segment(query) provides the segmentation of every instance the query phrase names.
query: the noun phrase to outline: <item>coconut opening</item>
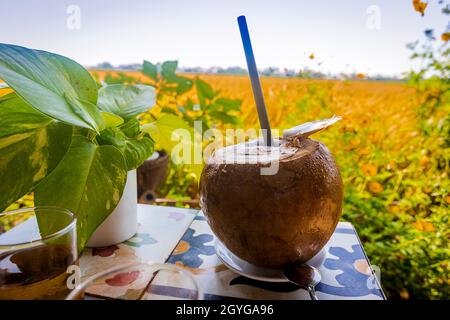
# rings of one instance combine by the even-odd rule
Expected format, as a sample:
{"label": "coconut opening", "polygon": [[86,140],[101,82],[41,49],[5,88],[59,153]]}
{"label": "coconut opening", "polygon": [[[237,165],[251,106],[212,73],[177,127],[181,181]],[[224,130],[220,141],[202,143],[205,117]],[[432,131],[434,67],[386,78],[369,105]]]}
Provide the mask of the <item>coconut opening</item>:
{"label": "coconut opening", "polygon": [[208,161],[209,163],[222,164],[245,164],[268,163],[285,159],[297,153],[299,148],[291,145],[283,139],[275,138],[273,146],[267,147],[262,139],[257,139],[242,143],[225,147],[217,150]]}
{"label": "coconut opening", "polygon": [[312,151],[303,148],[301,141],[308,138],[312,134],[325,129],[342,119],[342,117],[334,116],[331,118],[308,122],[284,131],[282,138],[274,138],[272,147],[266,146],[262,138],[249,141],[229,146],[216,150],[212,156],[208,160],[208,164],[265,164],[283,160],[295,156],[301,156],[307,154]]}

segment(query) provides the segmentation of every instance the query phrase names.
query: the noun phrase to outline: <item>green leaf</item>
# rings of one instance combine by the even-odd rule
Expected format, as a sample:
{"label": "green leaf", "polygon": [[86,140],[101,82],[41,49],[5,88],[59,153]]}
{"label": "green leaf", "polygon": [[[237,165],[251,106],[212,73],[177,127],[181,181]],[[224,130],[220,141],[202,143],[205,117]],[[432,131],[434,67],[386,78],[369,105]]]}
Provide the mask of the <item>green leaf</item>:
{"label": "green leaf", "polygon": [[[153,152],[154,141],[146,134],[139,134],[139,131],[137,135],[131,136],[131,134],[135,134],[136,130],[133,126],[128,124],[124,127],[114,128],[109,128],[101,132],[101,134],[96,138],[100,145],[112,145],[121,151],[125,159],[127,168],[128,171],[139,167],[144,161],[150,157]],[[139,130],[139,123],[137,123],[138,129]]]}
{"label": "green leaf", "polygon": [[119,130],[115,128],[108,128],[101,132],[101,134],[96,137],[96,139],[99,145],[110,145],[114,146],[119,150],[125,147],[125,134]]}
{"label": "green leaf", "polygon": [[101,131],[105,128],[105,124],[104,119],[102,115],[97,106],[88,101],[79,99],[68,94],[64,94],[64,98],[65,98],[72,111],[76,114],[81,118],[87,121],[91,121],[92,118],[97,124],[95,130],[97,133]]}
{"label": "green leaf", "polygon": [[142,163],[152,155],[154,151],[154,141],[150,136],[146,135],[142,135],[137,138],[133,139],[125,139],[125,147],[121,150],[125,158],[127,166],[127,170],[132,170],[137,168],[142,165]]}
{"label": "green leaf", "polygon": [[[142,131],[149,133],[151,137],[155,140],[160,149],[163,149],[169,153],[173,161],[178,161],[185,156],[181,154],[181,150],[190,152],[190,157],[187,162],[183,162],[195,175],[198,181],[199,180],[204,164],[202,159],[200,159],[199,163],[195,163],[195,157],[196,151],[200,151],[200,157],[202,157],[201,150],[201,135],[197,133],[183,120],[178,117],[171,114],[165,114],[154,122],[143,126]],[[196,144],[195,145],[194,140],[196,136],[200,143]],[[178,129],[182,129],[182,132],[177,132]]]}
{"label": "green leaf", "polygon": [[104,79],[104,81],[105,83],[110,85],[115,84],[130,84],[135,83],[138,81],[134,77],[128,76],[125,74],[120,72],[115,75],[111,74],[107,74]]}
{"label": "green leaf", "polygon": [[191,133],[192,129],[185,121],[176,116],[172,114],[165,114],[154,122],[146,124],[142,127],[142,131],[148,133],[155,141],[160,148],[165,150],[170,153],[175,146],[180,143],[180,135],[175,131],[178,129],[182,129],[186,130]]}
{"label": "green leaf", "polygon": [[177,76],[177,81],[176,79],[177,84],[176,93],[180,95],[181,95],[187,92],[192,89],[193,82],[192,80],[185,77],[181,77]]}
{"label": "green leaf", "polygon": [[195,80],[197,88],[198,93],[204,97],[208,99],[212,99],[215,97],[215,93],[212,87],[206,82],[197,77]]}
{"label": "green leaf", "polygon": [[212,100],[215,96],[216,95],[214,91],[210,85],[206,82],[197,77],[195,80],[196,87],[197,91],[197,95],[201,106],[204,107],[206,106],[206,99]]}
{"label": "green leaf", "polygon": [[125,119],[128,119],[146,111],[155,105],[155,100],[156,96],[154,87],[143,85],[125,85],[118,84],[114,85],[110,85],[103,87],[99,90],[99,98],[98,105],[101,110],[110,112],[120,116]]}
{"label": "green leaf", "polygon": [[166,61],[162,63],[161,68],[161,73],[164,78],[165,78],[168,76],[170,77],[176,74],[177,67],[178,65],[178,61]]}
{"label": "green leaf", "polygon": [[112,127],[116,127],[122,125],[124,122],[123,118],[110,112],[102,111],[101,113],[104,121],[105,123],[105,127],[107,128]]}
{"label": "green leaf", "polygon": [[120,126],[120,130],[129,138],[135,138],[139,135],[140,131],[140,126],[139,122],[136,118],[132,118]]}
{"label": "green leaf", "polygon": [[161,112],[164,113],[172,114],[176,116],[178,116],[177,112],[173,109],[174,108],[164,106],[164,107],[161,108]]}
{"label": "green leaf", "polygon": [[[201,135],[197,133],[183,120],[178,117],[171,114],[165,114],[154,122],[143,126],[142,131],[149,133],[150,135],[161,149],[167,151],[173,161],[183,161],[182,163],[188,167],[195,175],[198,181],[199,179],[204,165],[201,150]],[[190,152],[190,158],[189,156],[186,163],[183,159],[185,151]],[[195,163],[196,158],[194,154],[200,152],[200,159],[199,163]],[[198,145],[194,141],[195,137],[199,140]],[[178,128],[183,130],[181,132],[177,132]]]}
{"label": "green leaf", "polygon": [[184,107],[185,109],[190,111],[194,111],[194,101],[190,98],[188,98],[185,103]]}
{"label": "green leaf", "polygon": [[54,169],[68,149],[71,141],[72,131],[71,127],[39,113],[13,92],[0,98],[0,213],[12,203],[28,192]]}
{"label": "green leaf", "polygon": [[149,77],[155,81],[158,81],[158,74],[156,65],[155,65],[148,61],[144,60],[142,73]]}
{"label": "green leaf", "polygon": [[192,80],[184,77],[178,76],[176,73],[178,62],[176,61],[167,61],[162,64],[161,69],[162,67],[161,74],[164,80],[169,84],[176,84],[176,87],[170,86],[166,86],[165,89],[167,91],[172,91],[178,94],[182,94],[188,91],[192,88]]}
{"label": "green leaf", "polygon": [[220,98],[216,100],[215,99],[215,103],[220,105],[223,106],[223,110],[226,112],[231,111],[240,111],[242,101],[237,99]]}
{"label": "green leaf", "polygon": [[239,123],[239,119],[235,116],[227,114],[226,112],[220,111],[212,111],[208,114],[210,114],[210,116],[217,120],[219,120],[224,123],[228,123],[236,125]]}
{"label": "green leaf", "polygon": [[99,132],[104,125],[99,112],[95,106],[97,102],[97,87],[95,81],[83,67],[74,61],[62,56],[43,51],[29,49],[17,46],[5,44],[0,44],[0,77],[21,97],[34,108],[50,117],[72,125],[88,128]]}
{"label": "green leaf", "polygon": [[78,243],[81,251],[92,234],[114,209],[121,198],[126,181],[127,173],[123,156],[117,148],[107,145],[99,146],[83,136],[74,135],[67,153],[55,169],[47,178],[37,185],[35,193],[35,203],[39,206],[55,206],[69,209],[77,215]]}

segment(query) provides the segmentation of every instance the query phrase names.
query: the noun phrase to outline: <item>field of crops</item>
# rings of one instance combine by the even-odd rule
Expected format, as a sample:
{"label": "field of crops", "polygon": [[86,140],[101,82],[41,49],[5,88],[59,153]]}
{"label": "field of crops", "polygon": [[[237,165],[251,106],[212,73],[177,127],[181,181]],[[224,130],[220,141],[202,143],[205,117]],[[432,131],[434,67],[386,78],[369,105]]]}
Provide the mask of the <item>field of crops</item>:
{"label": "field of crops", "polygon": [[[336,114],[344,117],[344,124],[352,122],[353,126],[359,123],[365,124],[368,118],[378,119],[383,118],[381,131],[390,134],[397,132],[399,136],[404,136],[404,132],[415,127],[414,98],[414,90],[401,83],[357,81],[308,80],[293,78],[262,77],[262,84],[272,127],[280,129],[322,116]],[[242,124],[244,128],[254,127],[258,125],[257,115],[254,105],[250,82],[247,76],[231,75],[201,75],[200,77],[226,96],[242,100]],[[148,81],[147,77],[138,72],[123,72],[126,76],[131,76],[140,81]],[[107,74],[114,74],[114,72],[96,70],[92,72],[98,75],[101,80]],[[302,106],[309,109],[303,114],[298,113]],[[399,120],[406,123],[398,130]],[[285,117],[294,114],[301,118]],[[315,101],[310,101],[312,97]],[[184,75],[188,77],[194,76]]]}

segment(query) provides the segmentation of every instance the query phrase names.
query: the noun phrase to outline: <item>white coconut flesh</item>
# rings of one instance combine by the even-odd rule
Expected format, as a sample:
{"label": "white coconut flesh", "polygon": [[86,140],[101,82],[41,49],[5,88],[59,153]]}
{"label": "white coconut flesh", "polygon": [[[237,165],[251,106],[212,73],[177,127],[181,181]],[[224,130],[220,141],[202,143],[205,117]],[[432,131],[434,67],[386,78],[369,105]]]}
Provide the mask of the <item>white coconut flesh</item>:
{"label": "white coconut flesh", "polygon": [[262,139],[257,139],[225,147],[217,150],[207,162],[211,164],[254,164],[259,163],[264,164],[276,161],[282,161],[295,155],[299,157],[299,152],[304,151],[289,142],[298,137],[303,138],[329,127],[342,118],[334,116],[331,118],[306,123],[284,131],[283,138],[274,138],[274,146],[265,146]]}
{"label": "white coconut flesh", "polygon": [[284,159],[289,157],[298,152],[298,148],[289,146],[284,140],[274,139],[274,146],[268,147],[262,144],[262,140],[258,139],[222,148],[216,151],[213,156],[209,159],[209,163],[224,164],[244,164],[267,163]]}

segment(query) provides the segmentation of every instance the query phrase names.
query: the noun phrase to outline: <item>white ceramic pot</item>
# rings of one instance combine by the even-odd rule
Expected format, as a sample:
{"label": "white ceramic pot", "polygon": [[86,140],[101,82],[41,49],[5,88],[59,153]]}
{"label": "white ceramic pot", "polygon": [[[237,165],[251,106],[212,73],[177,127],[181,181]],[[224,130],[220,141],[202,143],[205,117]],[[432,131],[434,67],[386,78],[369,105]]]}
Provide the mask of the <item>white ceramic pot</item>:
{"label": "white ceramic pot", "polygon": [[97,229],[93,234],[87,244],[87,247],[105,247],[123,242],[131,238],[136,234],[138,225],[137,218],[137,186],[136,169],[128,172],[127,180],[121,200],[115,209],[101,225]]}

